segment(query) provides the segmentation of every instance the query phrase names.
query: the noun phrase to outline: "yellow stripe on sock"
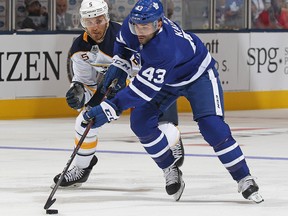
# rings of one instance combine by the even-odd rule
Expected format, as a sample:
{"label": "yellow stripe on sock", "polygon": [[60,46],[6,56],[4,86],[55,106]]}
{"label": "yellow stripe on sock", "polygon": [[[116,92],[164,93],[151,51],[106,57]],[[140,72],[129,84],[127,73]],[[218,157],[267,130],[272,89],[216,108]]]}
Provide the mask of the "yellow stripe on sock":
{"label": "yellow stripe on sock", "polygon": [[[96,141],[90,142],[83,142],[80,148],[83,149],[91,149],[96,148],[96,147],[98,143],[98,138]],[[76,137],[75,140],[75,145],[77,145],[79,141]]]}

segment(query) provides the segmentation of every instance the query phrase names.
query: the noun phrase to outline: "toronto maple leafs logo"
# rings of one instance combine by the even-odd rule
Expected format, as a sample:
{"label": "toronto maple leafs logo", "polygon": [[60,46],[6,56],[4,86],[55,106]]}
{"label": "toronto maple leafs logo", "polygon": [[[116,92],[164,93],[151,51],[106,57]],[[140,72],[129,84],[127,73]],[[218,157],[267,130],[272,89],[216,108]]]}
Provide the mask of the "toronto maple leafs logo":
{"label": "toronto maple leafs logo", "polygon": [[154,2],[153,1],[153,6],[157,11],[159,8],[159,4]]}

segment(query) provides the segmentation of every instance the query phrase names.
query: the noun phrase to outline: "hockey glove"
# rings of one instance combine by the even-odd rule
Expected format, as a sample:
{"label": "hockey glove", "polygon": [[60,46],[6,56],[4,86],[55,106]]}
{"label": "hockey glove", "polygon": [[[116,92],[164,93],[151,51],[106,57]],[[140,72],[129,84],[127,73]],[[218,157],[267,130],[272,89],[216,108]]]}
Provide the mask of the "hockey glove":
{"label": "hockey glove", "polygon": [[67,91],[66,96],[66,100],[69,106],[74,109],[80,109],[84,106],[85,102],[85,94],[84,96],[85,91],[84,86],[82,83],[78,82],[74,82],[71,88]]}
{"label": "hockey glove", "polygon": [[84,120],[81,125],[82,127],[86,127],[88,123],[92,120],[94,121],[92,128],[96,128],[100,127],[106,123],[110,122],[119,118],[120,113],[118,110],[118,109],[115,104],[108,100],[104,100],[106,101],[101,102],[101,104],[97,106],[93,107],[89,110],[85,112],[83,112],[83,116]]}
{"label": "hockey glove", "polygon": [[106,92],[108,88],[114,79],[117,78],[118,80],[117,84],[116,85],[110,95],[110,98],[114,96],[117,92],[126,87],[126,80],[129,73],[130,75],[131,71],[131,63],[128,61],[119,57],[117,55],[113,57],[113,62],[109,67],[106,73],[104,78],[102,92]]}

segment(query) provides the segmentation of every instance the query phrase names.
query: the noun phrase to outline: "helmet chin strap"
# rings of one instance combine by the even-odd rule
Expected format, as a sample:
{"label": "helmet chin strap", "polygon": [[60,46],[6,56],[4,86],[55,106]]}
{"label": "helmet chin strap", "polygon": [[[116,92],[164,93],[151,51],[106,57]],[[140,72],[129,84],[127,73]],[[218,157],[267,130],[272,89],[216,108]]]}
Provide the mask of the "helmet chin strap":
{"label": "helmet chin strap", "polygon": [[103,38],[101,38],[98,40],[94,40],[93,38],[87,30],[86,26],[84,29],[86,32],[90,37],[91,38],[97,43],[101,43],[104,39],[108,28],[109,26],[109,22],[108,20],[105,31],[102,37]]}

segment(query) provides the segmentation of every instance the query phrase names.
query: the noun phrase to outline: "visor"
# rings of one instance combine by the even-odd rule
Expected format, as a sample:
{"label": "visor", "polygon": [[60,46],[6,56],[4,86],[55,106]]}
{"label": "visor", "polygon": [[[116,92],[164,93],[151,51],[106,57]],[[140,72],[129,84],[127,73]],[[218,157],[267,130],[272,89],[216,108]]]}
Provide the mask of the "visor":
{"label": "visor", "polygon": [[129,28],[132,34],[137,35],[148,35],[152,34],[158,30],[157,25],[158,25],[158,21],[156,19],[156,21],[143,24],[137,24],[130,21],[129,22]]}
{"label": "visor", "polygon": [[91,27],[100,25],[104,25],[108,23],[108,22],[104,16],[100,17],[87,18],[83,18],[81,19],[81,23],[84,28],[87,27]]}

